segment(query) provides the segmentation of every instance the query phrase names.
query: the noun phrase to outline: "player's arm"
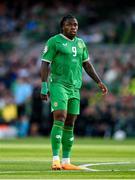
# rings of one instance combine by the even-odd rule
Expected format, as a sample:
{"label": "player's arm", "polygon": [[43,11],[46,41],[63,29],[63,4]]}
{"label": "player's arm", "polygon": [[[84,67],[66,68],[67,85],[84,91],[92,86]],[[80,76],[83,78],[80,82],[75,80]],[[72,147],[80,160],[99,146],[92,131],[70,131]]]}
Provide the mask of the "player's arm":
{"label": "player's arm", "polygon": [[82,57],[83,63],[83,67],[87,74],[97,83],[99,87],[102,91],[103,95],[107,94],[108,90],[107,88],[101,80],[96,72],[96,71],[92,64],[90,64],[92,63],[88,61],[89,59],[89,54],[86,46],[84,42],[83,43],[84,46],[83,51],[83,59]]}
{"label": "player's arm", "polygon": [[41,68],[41,82],[42,80],[41,89],[41,99],[43,100],[47,100],[48,98],[48,91],[47,82],[49,71],[49,63],[45,61],[42,61]]}
{"label": "player's arm", "polygon": [[97,83],[100,83],[101,81],[101,80],[95,70],[95,69],[92,64],[88,61],[84,62],[83,63],[83,67],[88,75]]}
{"label": "player's arm", "polygon": [[41,70],[41,78],[42,82],[41,87],[41,99],[43,100],[47,100],[48,98],[48,90],[47,83],[49,71],[49,64],[51,64],[52,63],[54,58],[56,54],[55,41],[53,38],[50,38],[47,42],[45,46],[44,51],[43,51],[41,59],[42,59]]}
{"label": "player's arm", "polygon": [[102,91],[103,95],[107,94],[108,90],[107,88],[101,80],[96,72],[95,68],[93,66],[89,61],[85,61],[84,63],[83,61],[83,67],[87,74],[97,83],[99,87]]}

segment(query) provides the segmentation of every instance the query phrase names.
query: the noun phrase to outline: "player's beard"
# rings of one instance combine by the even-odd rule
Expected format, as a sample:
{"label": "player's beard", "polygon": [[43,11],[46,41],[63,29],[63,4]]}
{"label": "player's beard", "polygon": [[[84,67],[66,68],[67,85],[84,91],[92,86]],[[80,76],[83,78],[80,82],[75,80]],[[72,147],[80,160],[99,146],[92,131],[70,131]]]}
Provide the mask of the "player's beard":
{"label": "player's beard", "polygon": [[76,37],[77,32],[75,30],[74,32],[70,30],[71,31],[67,31],[65,34],[63,31],[63,33],[66,37],[70,39],[74,39],[75,35]]}
{"label": "player's beard", "polygon": [[68,35],[70,39],[73,39],[77,34],[77,32],[73,31],[75,32],[70,31],[69,35]]}

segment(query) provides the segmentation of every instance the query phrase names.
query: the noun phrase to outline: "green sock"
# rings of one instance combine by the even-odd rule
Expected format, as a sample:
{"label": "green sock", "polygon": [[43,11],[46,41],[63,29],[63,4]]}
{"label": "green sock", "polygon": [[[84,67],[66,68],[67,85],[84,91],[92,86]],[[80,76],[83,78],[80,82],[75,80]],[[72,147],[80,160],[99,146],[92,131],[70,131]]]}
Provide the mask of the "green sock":
{"label": "green sock", "polygon": [[51,132],[51,142],[52,148],[53,156],[58,156],[59,155],[60,147],[62,139],[63,130],[64,122],[58,120],[54,120],[54,122]]}
{"label": "green sock", "polygon": [[64,126],[63,132],[62,143],[62,150],[63,154],[62,157],[65,158],[69,158],[70,156],[72,146],[74,141],[73,128],[74,127],[68,126]]}

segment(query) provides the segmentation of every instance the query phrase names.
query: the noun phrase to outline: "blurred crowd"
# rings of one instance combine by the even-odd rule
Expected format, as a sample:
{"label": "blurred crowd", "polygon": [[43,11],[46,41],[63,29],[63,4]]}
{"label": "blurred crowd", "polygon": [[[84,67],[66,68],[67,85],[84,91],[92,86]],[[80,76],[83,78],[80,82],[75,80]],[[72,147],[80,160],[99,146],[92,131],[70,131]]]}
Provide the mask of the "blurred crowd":
{"label": "blurred crowd", "polygon": [[0,4],[0,48],[4,51],[10,50],[16,46],[23,48],[29,47],[31,43],[37,42],[41,42],[46,39],[50,36],[59,31],[59,22],[62,16],[68,13],[74,12],[74,14],[77,18],[79,22],[80,29],[79,34],[86,42],[91,43],[134,43],[135,41],[134,35],[135,31],[135,13],[134,6],[129,6],[123,2],[122,5],[120,0],[106,2],[108,1],[104,0],[102,4],[97,0],[76,0],[63,1],[61,0],[52,1],[54,0],[46,1],[37,1],[27,0],[29,1],[13,0],[12,2],[7,0],[6,1],[2,0]]}
{"label": "blurred crowd", "polygon": [[116,132],[120,132],[129,137],[135,136],[135,56],[134,45],[135,39],[133,35],[135,32],[135,11],[129,8],[124,15],[118,11],[115,15],[112,13],[107,16],[103,14],[104,10],[99,14],[100,11],[95,11],[97,6],[94,2],[79,0],[74,3],[71,1],[66,2],[58,0],[54,1],[37,2],[27,1],[28,2],[15,0],[11,3],[10,1],[4,1],[0,3],[0,138],[5,137],[24,137],[29,135],[33,136],[42,135],[49,135],[52,124],[52,115],[50,112],[50,101],[46,102],[42,102],[40,98],[40,66],[41,64],[40,55],[44,47],[45,41],[52,35],[59,32],[59,22],[61,17],[67,13],[73,12],[78,19],[80,27],[78,35],[83,38],[87,45],[90,53],[91,60],[98,73],[109,88],[109,94],[105,97],[102,96],[96,84],[83,71],[83,85],[81,91],[81,112],[76,122],[75,131],[75,135],[88,136],[114,137]]}

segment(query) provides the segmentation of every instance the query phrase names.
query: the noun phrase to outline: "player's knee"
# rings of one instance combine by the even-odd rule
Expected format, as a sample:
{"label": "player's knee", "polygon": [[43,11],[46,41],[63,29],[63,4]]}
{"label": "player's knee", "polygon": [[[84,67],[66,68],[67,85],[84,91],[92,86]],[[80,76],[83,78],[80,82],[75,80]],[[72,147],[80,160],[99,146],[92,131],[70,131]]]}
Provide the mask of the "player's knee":
{"label": "player's knee", "polygon": [[74,126],[75,122],[77,118],[77,116],[75,115],[69,115],[68,113],[65,123],[66,126]]}
{"label": "player's knee", "polygon": [[65,122],[66,117],[66,113],[62,112],[58,111],[60,112],[54,113],[54,119],[59,120]]}
{"label": "player's knee", "polygon": [[74,126],[75,120],[76,119],[72,120],[74,119],[66,119],[65,124],[67,126]]}
{"label": "player's knee", "polygon": [[66,121],[65,126],[74,126],[74,122],[67,122]]}

